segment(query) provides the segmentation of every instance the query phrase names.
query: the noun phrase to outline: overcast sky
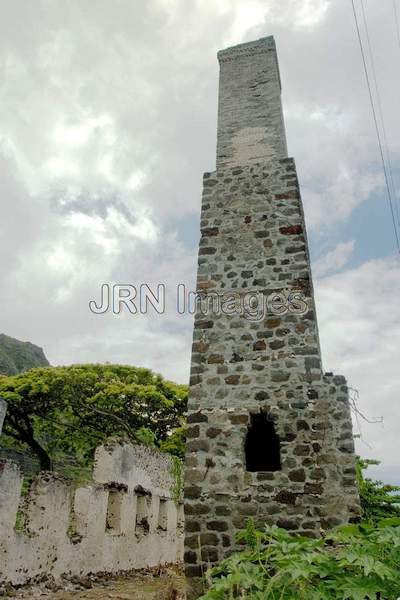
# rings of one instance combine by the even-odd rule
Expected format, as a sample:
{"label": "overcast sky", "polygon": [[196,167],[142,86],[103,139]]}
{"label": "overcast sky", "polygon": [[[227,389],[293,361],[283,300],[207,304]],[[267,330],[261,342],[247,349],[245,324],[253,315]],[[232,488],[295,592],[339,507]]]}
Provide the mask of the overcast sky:
{"label": "overcast sky", "polygon": [[[196,266],[202,174],[215,168],[218,49],[271,34],[275,35],[280,63],[289,153],[297,162],[311,246],[324,368],[347,376],[350,385],[359,391],[359,409],[370,418],[384,417],[382,424],[361,423],[363,440],[358,443],[359,452],[385,462],[375,473],[400,483],[399,416],[400,270],[350,0],[108,0],[55,2],[51,0],[2,0],[0,12],[0,166],[1,206],[0,235],[1,261],[0,332],[41,345],[52,364],[111,361],[147,366],[178,382],[188,381],[192,317],[176,315],[173,296],[177,282],[193,288]],[[365,4],[396,186],[400,180],[400,56],[392,0],[365,0]],[[166,315],[91,314],[87,303],[98,296],[101,283],[166,284],[168,305]]]}

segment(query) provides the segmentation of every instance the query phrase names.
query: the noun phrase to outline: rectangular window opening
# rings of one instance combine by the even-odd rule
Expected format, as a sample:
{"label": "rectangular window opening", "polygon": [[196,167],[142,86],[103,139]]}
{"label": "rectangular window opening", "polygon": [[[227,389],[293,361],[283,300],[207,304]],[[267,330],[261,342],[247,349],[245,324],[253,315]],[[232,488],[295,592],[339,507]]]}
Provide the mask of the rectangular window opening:
{"label": "rectangular window opening", "polygon": [[21,490],[19,498],[17,511],[15,516],[14,531],[17,533],[25,533],[27,528],[28,519],[27,515],[29,495],[32,486],[33,476],[29,477],[23,476],[21,480]]}
{"label": "rectangular window opening", "polygon": [[107,509],[106,524],[106,532],[116,535],[121,534],[121,512],[123,497],[124,492],[117,490],[109,490],[108,499]]}
{"label": "rectangular window opening", "polygon": [[273,420],[265,413],[251,414],[251,421],[247,433],[245,443],[245,450],[246,470],[249,472],[272,472],[281,470],[280,440],[275,430],[275,426]]}
{"label": "rectangular window opening", "polygon": [[164,498],[160,498],[159,510],[158,521],[158,530],[166,532],[168,528],[168,500]]}
{"label": "rectangular window opening", "polygon": [[135,532],[140,535],[146,535],[149,531],[150,527],[149,522],[149,517],[151,498],[145,495],[137,495],[137,501],[136,524]]}

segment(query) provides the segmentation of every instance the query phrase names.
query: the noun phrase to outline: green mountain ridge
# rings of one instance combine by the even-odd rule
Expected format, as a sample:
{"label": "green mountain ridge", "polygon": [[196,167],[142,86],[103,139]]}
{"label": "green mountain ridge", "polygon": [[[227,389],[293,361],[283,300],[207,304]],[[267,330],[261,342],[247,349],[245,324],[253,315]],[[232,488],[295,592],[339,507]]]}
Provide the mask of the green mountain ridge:
{"label": "green mountain ridge", "polygon": [[0,334],[0,374],[5,375],[14,375],[35,367],[51,366],[45,355],[43,349],[30,342],[24,342],[11,337],[4,334]]}

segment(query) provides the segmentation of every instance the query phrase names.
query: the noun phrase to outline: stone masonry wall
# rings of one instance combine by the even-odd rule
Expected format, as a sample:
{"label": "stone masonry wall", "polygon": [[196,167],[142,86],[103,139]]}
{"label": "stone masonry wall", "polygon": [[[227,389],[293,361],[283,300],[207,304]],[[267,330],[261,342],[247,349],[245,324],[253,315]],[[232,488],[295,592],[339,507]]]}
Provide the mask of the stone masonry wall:
{"label": "stone masonry wall", "polygon": [[[235,533],[244,527],[250,515],[261,528],[267,522],[314,538],[330,527],[358,518],[359,500],[356,482],[354,445],[347,385],[344,377],[323,373],[303,210],[294,159],[268,155],[260,161],[257,148],[250,149],[245,139],[241,141],[246,148],[240,165],[225,164],[217,159],[217,170],[204,176],[197,286],[199,297],[194,327],[188,417],[185,487],[186,538],[185,543],[186,572],[189,578],[199,577],[207,566],[217,562],[236,549]],[[252,416],[263,412],[274,425],[279,441],[281,469],[253,472],[247,469],[244,447]],[[233,48],[227,54],[237,66],[235,87],[248,87],[247,69]],[[274,71],[277,67],[268,64],[263,67]],[[247,94],[243,90],[238,101]],[[229,137],[230,127],[224,132]]]}
{"label": "stone masonry wall", "polygon": [[82,576],[91,573],[113,573],[177,562],[183,558],[183,509],[180,500],[177,505],[173,497],[175,484],[171,458],[142,446],[132,446],[124,442],[115,441],[99,447],[96,452],[92,484],[78,488],[73,495],[69,483],[53,473],[41,473],[33,483],[27,497],[21,498],[22,479],[18,466],[10,461],[0,461],[0,583],[24,584],[44,576]]}
{"label": "stone masonry wall", "polygon": [[220,66],[217,147],[217,168],[245,164],[250,161],[259,162],[287,156],[286,141],[282,110],[280,77],[275,44],[273,37],[269,37],[246,43],[220,51],[218,55]]}

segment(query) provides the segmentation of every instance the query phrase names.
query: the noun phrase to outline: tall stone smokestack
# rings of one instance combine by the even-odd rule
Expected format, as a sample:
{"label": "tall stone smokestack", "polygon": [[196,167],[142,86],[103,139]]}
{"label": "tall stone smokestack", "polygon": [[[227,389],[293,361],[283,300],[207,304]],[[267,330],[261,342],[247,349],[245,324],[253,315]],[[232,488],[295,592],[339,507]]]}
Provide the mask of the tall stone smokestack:
{"label": "tall stone smokestack", "polygon": [[286,136],[282,110],[280,75],[274,38],[270,36],[262,39],[223,50],[217,54],[220,65],[217,145],[217,168],[232,166],[243,166],[247,164],[265,162],[275,158],[287,158]]}
{"label": "tall stone smokestack", "polygon": [[185,497],[186,543],[185,559],[187,577],[194,582],[209,565],[216,563],[238,548],[234,534],[245,527],[248,517],[253,517],[257,525],[274,524],[291,531],[317,537],[326,529],[357,517],[359,510],[352,425],[347,385],[345,377],[323,374],[307,240],[302,204],[294,159],[288,158],[280,94],[280,78],[274,39],[268,38],[224,50],[218,54],[221,67],[216,171],[204,175],[197,285],[198,299],[193,338],[188,418]]}

